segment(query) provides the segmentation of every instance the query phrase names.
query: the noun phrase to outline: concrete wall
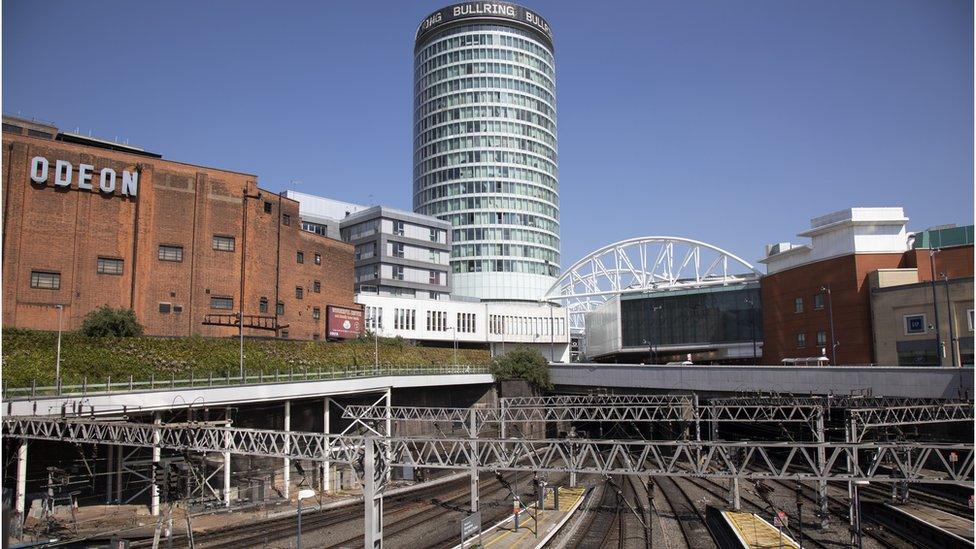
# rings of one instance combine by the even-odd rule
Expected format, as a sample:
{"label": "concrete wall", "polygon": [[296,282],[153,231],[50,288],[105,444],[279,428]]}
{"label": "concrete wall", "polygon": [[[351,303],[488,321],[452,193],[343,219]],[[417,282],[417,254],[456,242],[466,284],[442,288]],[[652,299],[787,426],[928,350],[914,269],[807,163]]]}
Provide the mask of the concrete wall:
{"label": "concrete wall", "polygon": [[960,389],[973,396],[973,368],[855,367],[718,366],[661,366],[590,364],[551,365],[552,381],[555,385],[569,389],[605,387],[610,388],[717,392],[766,391],[824,394],[842,394],[869,389],[877,396],[889,396],[946,398],[958,396]]}

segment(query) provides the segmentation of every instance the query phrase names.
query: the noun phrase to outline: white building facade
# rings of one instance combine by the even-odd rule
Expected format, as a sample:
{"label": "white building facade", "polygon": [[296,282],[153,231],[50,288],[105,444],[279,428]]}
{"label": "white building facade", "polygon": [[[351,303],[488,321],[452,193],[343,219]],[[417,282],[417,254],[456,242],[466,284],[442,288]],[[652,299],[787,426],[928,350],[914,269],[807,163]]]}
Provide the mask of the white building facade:
{"label": "white building facade", "polygon": [[569,362],[570,341],[567,309],[547,303],[512,303],[467,301],[425,300],[361,293],[356,298],[364,307],[367,330],[383,337],[397,337],[424,342],[471,344],[487,344],[494,355],[502,354],[518,345],[536,349],[551,362]]}

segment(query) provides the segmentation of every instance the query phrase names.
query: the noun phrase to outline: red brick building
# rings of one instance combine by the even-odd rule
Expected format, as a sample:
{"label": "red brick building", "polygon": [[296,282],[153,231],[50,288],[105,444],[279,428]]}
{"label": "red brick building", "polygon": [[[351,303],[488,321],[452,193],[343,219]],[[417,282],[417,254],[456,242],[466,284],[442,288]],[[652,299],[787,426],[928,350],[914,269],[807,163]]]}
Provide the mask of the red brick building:
{"label": "red brick building", "polygon": [[89,312],[103,305],[132,308],[150,336],[228,336],[238,334],[236,314],[245,315],[245,335],[316,339],[325,338],[328,305],[361,309],[353,300],[353,246],[302,230],[297,202],[260,188],[254,175],[169,161],[136,148],[61,132],[53,126],[5,117],[3,127],[3,325],[46,330],[57,329],[57,305],[63,306],[63,327],[76,330]]}
{"label": "red brick building", "polygon": [[[761,281],[764,339],[763,357],[766,364],[780,364],[784,359],[826,356],[832,365],[870,364],[876,362],[872,317],[870,274],[881,269],[918,269],[918,280],[932,280],[928,249],[912,245],[912,236],[905,230],[908,221],[901,208],[851,208],[813,219],[809,230],[798,235],[811,238],[811,244],[798,245],[782,243],[769,246],[762,262],[767,265],[767,274]],[[936,256],[936,272],[955,278],[973,276],[973,246],[945,247]]]}

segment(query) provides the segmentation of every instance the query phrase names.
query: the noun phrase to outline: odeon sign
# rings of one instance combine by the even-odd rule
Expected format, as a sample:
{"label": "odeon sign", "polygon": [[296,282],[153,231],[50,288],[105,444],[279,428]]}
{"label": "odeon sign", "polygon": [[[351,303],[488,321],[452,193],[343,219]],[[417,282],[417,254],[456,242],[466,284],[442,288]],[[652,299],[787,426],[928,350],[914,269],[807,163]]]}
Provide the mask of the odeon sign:
{"label": "odeon sign", "polygon": [[[54,168],[54,187],[69,188],[73,182],[74,166],[69,162],[62,160],[56,160]],[[33,183],[43,185],[49,181],[50,164],[47,158],[36,156],[31,159],[30,178]],[[102,168],[98,174],[98,188],[100,192],[113,195],[117,187],[118,179],[116,171],[110,168]],[[120,191],[123,196],[135,197],[138,193],[138,187],[139,173],[122,170]],[[84,190],[93,190],[94,166],[86,164],[79,164],[77,170],[77,177],[76,188]]]}

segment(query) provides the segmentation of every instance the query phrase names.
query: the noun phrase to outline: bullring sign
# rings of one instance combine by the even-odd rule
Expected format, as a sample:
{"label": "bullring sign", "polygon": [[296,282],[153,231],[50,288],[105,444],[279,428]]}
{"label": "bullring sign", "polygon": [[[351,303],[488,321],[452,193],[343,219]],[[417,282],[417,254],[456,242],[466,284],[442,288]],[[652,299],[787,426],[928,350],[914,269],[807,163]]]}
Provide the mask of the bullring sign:
{"label": "bullring sign", "polygon": [[[75,169],[71,163],[63,160],[55,160],[53,186],[66,188],[71,186]],[[49,179],[50,166],[48,159],[37,155],[31,159],[30,175],[31,181],[36,184],[43,185],[47,183]],[[101,192],[107,194],[113,194],[117,186],[117,172],[110,168],[102,168],[99,173],[98,187]],[[94,166],[86,164],[79,164],[77,168],[77,179],[76,188],[84,190],[93,190],[93,184]],[[121,195],[137,197],[139,173],[123,170],[121,180]]]}

